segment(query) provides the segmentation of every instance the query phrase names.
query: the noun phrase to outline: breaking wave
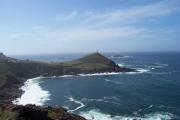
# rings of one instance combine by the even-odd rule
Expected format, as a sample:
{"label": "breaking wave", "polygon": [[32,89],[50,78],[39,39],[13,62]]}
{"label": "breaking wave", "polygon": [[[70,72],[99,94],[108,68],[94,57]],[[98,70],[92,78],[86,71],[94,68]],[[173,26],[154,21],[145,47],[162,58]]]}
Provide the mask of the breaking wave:
{"label": "breaking wave", "polygon": [[50,93],[48,91],[44,90],[40,87],[40,83],[43,82],[39,80],[43,77],[36,77],[38,78],[29,79],[24,83],[24,87],[23,85],[20,89],[22,89],[23,93],[24,92],[21,97],[16,99],[17,100],[11,101],[14,103],[12,104],[24,105],[29,104],[33,104],[41,106],[44,105],[45,101],[50,100],[49,97],[50,97]]}
{"label": "breaking wave", "polygon": [[167,67],[168,65],[169,64],[158,63],[154,63],[155,67],[159,68],[158,67],[160,68],[163,67]]}
{"label": "breaking wave", "polygon": [[130,116],[117,116],[119,115],[112,116],[112,115],[100,112],[98,109],[92,109],[92,110],[85,112],[80,112],[80,115],[84,117],[89,120],[170,120],[174,118],[175,116],[173,114],[166,112],[159,112],[148,114],[145,115],[140,117]]}
{"label": "breaking wave", "polygon": [[138,71],[136,72],[106,72],[100,73],[86,74],[79,74],[79,76],[98,76],[111,75],[125,74],[137,74],[148,73],[150,70],[142,68],[134,68]]}
{"label": "breaking wave", "polygon": [[136,74],[149,73],[150,70],[142,68],[135,68],[137,72],[127,72],[124,74]]}
{"label": "breaking wave", "polygon": [[147,67],[150,69],[154,70],[154,69],[167,67],[170,66],[168,64],[158,63],[153,63],[153,64],[149,66],[145,65]]}
{"label": "breaking wave", "polygon": [[119,72],[102,72],[104,73],[100,73],[86,74],[79,74],[79,76],[101,76],[108,75],[112,75],[123,74]]}
{"label": "breaking wave", "polygon": [[136,68],[137,71],[141,73],[146,73],[150,71],[150,70],[142,68]]}
{"label": "breaking wave", "polygon": [[[67,77],[82,76],[102,76],[111,75],[126,74],[137,74],[146,73],[150,71],[150,70],[142,68],[133,68],[136,69],[136,72],[103,72],[99,73],[85,74],[70,75],[55,76],[49,77],[52,78],[56,78],[61,77],[59,78],[63,77]],[[126,66],[123,64],[118,64],[118,66],[122,67]]]}
{"label": "breaking wave", "polygon": [[75,102],[73,103],[80,105],[74,109],[70,110],[69,111],[69,112],[73,112],[82,108],[85,106],[83,102],[82,104],[82,102],[75,99],[71,96],[71,97],[68,98],[70,102]]}
{"label": "breaking wave", "polygon": [[115,56],[117,55],[113,55],[109,57],[112,58],[131,58],[133,56],[126,56],[128,55],[124,56],[119,55]]}
{"label": "breaking wave", "polygon": [[126,66],[122,63],[118,63],[118,66],[122,67]]}

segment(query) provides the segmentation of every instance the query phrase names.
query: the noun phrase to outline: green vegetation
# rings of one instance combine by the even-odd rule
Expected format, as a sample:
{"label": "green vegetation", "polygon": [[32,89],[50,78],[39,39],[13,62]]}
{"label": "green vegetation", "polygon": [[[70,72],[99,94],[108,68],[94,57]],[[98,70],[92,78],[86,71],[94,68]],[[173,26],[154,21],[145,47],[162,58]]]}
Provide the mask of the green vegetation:
{"label": "green vegetation", "polygon": [[8,87],[13,85],[18,84],[22,81],[23,83],[23,80],[35,77],[41,76],[53,76],[68,75],[87,74],[93,73],[108,72],[126,72],[135,71],[132,69],[124,68],[120,67],[114,63],[114,62],[97,52],[97,53],[90,54],[82,58],[75,60],[64,62],[45,62],[26,60],[19,60],[5,56],[4,54],[0,54],[0,87],[4,86],[4,85],[8,84]]}
{"label": "green vegetation", "polygon": [[[86,56],[82,58],[76,60],[64,62],[58,63],[60,62],[52,62],[46,63],[48,62],[43,62],[27,60],[17,60],[13,58],[8,57],[3,54],[0,55],[0,87],[1,87],[6,84],[7,74],[10,73],[14,76],[20,78],[24,78],[26,79],[36,77],[41,75],[46,76],[57,76],[67,74],[67,75],[70,74],[92,73],[99,72],[117,72],[121,71],[122,72],[127,71],[131,71],[131,69],[127,69],[121,68],[112,61],[104,56],[97,52]],[[9,80],[12,82],[13,82],[13,80]]]}
{"label": "green vegetation", "polygon": [[[17,97],[20,93],[19,87],[24,83],[24,80],[35,77],[41,76],[51,76],[70,75],[85,74],[105,72],[127,72],[134,71],[133,69],[123,68],[122,68],[117,65],[112,61],[102,55],[98,53],[91,54],[84,57],[76,60],[59,63],[60,62],[42,62],[27,60],[19,60],[8,57],[1,53],[0,56],[0,103],[7,103],[11,103],[12,99]],[[53,108],[49,107],[47,108],[43,108],[36,106],[31,105],[23,106],[8,105],[3,106],[0,104],[0,120],[85,120],[85,119],[79,116],[72,114],[67,113],[67,111],[62,108]]]}
{"label": "green vegetation", "polygon": [[82,64],[82,62],[77,60],[73,60],[75,61],[71,61],[59,63],[57,64],[59,65],[63,67],[63,66],[66,67],[76,66],[80,64]]}
{"label": "green vegetation", "polygon": [[110,67],[112,67],[110,66],[114,64],[109,64],[113,62],[110,60],[98,53],[93,53],[95,54],[91,54],[77,60],[70,61],[61,63],[54,63],[54,64],[64,67],[74,67],[86,69],[101,69]]}
{"label": "green vegetation", "polygon": [[0,61],[0,87],[4,85],[6,82],[6,76],[8,72],[8,70],[6,64],[2,61]]}
{"label": "green vegetation", "polygon": [[76,61],[62,62],[64,63],[55,64],[63,67],[75,67],[80,68],[93,69],[93,68],[98,69],[106,67],[108,67],[108,65],[106,65],[102,63],[103,64],[99,63],[85,63],[79,60],[74,60]]}
{"label": "green vegetation", "polygon": [[69,113],[63,108],[59,107],[54,108],[52,107],[43,107],[32,105],[20,106],[22,105],[14,105],[8,104],[10,105],[0,105],[0,120],[86,120],[86,119],[80,116]]}
{"label": "green vegetation", "polygon": [[59,110],[56,109],[52,110],[51,108],[49,111],[48,109],[47,115],[48,117],[54,120],[55,120],[61,117],[62,115],[63,117],[64,110],[62,109],[57,109]]}
{"label": "green vegetation", "polygon": [[12,110],[7,109],[4,107],[5,108],[1,107],[0,108],[0,120],[11,120],[12,118],[16,119],[18,115],[18,113],[16,112],[10,111]]}

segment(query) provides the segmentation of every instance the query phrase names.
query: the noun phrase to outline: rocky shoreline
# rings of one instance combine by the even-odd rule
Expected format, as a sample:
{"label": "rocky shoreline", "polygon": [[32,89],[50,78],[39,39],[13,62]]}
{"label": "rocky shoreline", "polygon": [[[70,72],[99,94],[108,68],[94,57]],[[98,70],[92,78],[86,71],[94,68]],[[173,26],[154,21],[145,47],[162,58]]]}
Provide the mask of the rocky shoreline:
{"label": "rocky shoreline", "polygon": [[[0,119],[3,120],[7,120],[8,116],[3,111],[14,111],[18,113],[21,117],[21,109],[28,109],[28,111],[32,111],[37,108],[40,109],[41,107],[36,106],[32,105],[24,106],[12,105],[12,101],[21,96],[23,92],[20,88],[20,87],[24,85],[24,82],[28,79],[40,76],[46,76],[44,77],[55,76],[67,75],[88,74],[98,73],[109,72],[132,72],[136,71],[136,70],[129,68],[124,67],[120,67],[114,63],[114,62],[100,54],[101,53],[95,53],[91,54],[79,59],[72,61],[65,62],[61,63],[49,63],[39,62],[27,60],[19,60],[12,58],[8,57],[1,53],[0,56],[0,110]],[[58,119],[56,118],[58,120],[83,120],[85,119],[77,115],[75,118],[69,116],[75,116],[71,114],[64,110],[63,112],[67,113],[66,117],[62,117]],[[46,110],[46,114],[54,108],[51,108],[47,113],[47,108],[42,107],[42,109]],[[45,117],[41,120],[49,120],[49,118]],[[26,115],[25,117],[21,120],[26,120]],[[31,120],[31,116],[30,115],[28,120]],[[50,120],[55,120],[55,119],[50,118]],[[37,113],[41,112],[42,111],[37,111]],[[37,119],[32,119],[32,120],[36,120]],[[5,118],[2,116],[6,116]],[[65,118],[67,117],[68,119]]]}
{"label": "rocky shoreline", "polygon": [[0,99],[0,104],[4,103],[7,104],[12,104],[12,101],[16,99],[17,98],[22,97],[20,96],[24,93],[23,92],[20,88],[24,85],[24,83],[26,80],[19,79],[18,82],[13,82],[15,81],[11,82],[9,79],[6,84],[5,86],[4,84],[4,86],[0,88],[1,89],[0,94],[1,98]]}
{"label": "rocky shoreline", "polygon": [[1,104],[0,107],[0,119],[3,120],[86,120],[86,119],[80,116],[70,113],[66,112],[68,111],[61,107],[42,107],[34,105],[24,105],[26,106],[19,105],[5,104]]}

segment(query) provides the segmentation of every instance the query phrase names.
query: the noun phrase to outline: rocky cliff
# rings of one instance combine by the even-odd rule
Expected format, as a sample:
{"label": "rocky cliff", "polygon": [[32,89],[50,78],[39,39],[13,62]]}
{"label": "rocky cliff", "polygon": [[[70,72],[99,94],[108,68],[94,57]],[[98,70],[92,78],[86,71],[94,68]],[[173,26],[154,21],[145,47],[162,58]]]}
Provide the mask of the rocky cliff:
{"label": "rocky cliff", "polygon": [[[95,53],[91,54],[79,59],[71,61],[58,63],[60,62],[50,62],[52,63],[34,61],[28,60],[19,60],[5,56],[4,54],[0,53],[0,103],[2,103],[0,106],[0,120],[84,120],[84,118],[78,117],[75,115],[67,113],[64,109],[60,108],[57,108],[59,109],[48,107],[50,108],[43,108],[35,106],[30,105],[24,106],[19,106],[13,105],[12,106],[11,101],[20,96],[22,92],[19,88],[27,79],[40,76],[54,76],[67,75],[88,74],[92,73],[111,72],[131,72],[136,70],[124,67],[120,67],[117,65],[111,60],[107,58],[99,53]],[[1,105],[4,104],[6,105]]]}
{"label": "rocky cliff", "polygon": [[21,106],[21,105],[3,104],[1,105],[0,106],[0,120],[84,120],[86,119],[82,117],[71,113],[68,113],[64,108],[58,107],[43,107],[32,105]]}

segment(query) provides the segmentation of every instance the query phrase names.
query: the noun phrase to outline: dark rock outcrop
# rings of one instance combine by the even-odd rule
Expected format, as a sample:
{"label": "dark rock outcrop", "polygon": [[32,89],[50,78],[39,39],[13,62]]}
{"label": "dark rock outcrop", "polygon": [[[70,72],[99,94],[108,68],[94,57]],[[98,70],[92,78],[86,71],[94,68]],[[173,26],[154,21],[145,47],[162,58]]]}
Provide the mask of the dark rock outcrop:
{"label": "dark rock outcrop", "polygon": [[67,112],[64,108],[58,107],[43,107],[32,105],[21,106],[21,105],[3,104],[1,105],[0,106],[0,120],[86,120],[86,119],[80,116],[70,113]]}
{"label": "dark rock outcrop", "polygon": [[60,62],[62,63],[55,62],[51,63],[34,61],[28,60],[19,60],[5,56],[3,53],[0,53],[0,90],[1,88],[0,94],[1,98],[0,99],[0,103],[4,103],[10,102],[21,93],[19,89],[18,89],[24,82],[27,79],[40,76],[54,76],[67,75],[88,74],[92,73],[111,72],[131,72],[136,70],[124,67],[120,67],[111,60],[107,58],[101,54],[97,52],[97,53],[90,54],[82,58],[76,60],[65,62]]}
{"label": "dark rock outcrop", "polygon": [[120,67],[117,65],[111,60],[105,57],[99,53],[97,52],[76,60],[60,63],[56,62],[50,63],[41,62],[28,60],[19,60],[5,56],[3,53],[0,53],[0,103],[5,104],[7,105],[0,105],[0,120],[84,120],[84,118],[71,114],[67,113],[64,109],[60,108],[43,108],[31,105],[23,106],[21,106],[11,105],[11,101],[20,96],[22,92],[19,88],[27,79],[40,76],[54,76],[67,75],[88,74],[92,73],[111,72],[131,72],[136,70],[124,67]]}

